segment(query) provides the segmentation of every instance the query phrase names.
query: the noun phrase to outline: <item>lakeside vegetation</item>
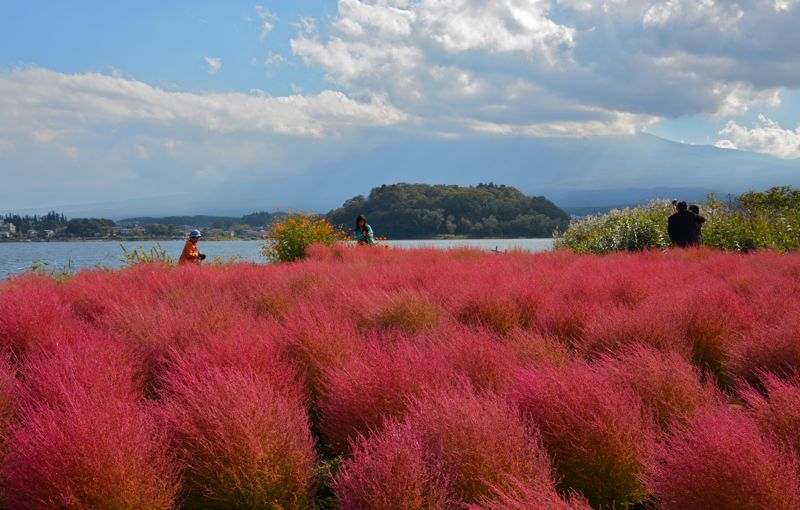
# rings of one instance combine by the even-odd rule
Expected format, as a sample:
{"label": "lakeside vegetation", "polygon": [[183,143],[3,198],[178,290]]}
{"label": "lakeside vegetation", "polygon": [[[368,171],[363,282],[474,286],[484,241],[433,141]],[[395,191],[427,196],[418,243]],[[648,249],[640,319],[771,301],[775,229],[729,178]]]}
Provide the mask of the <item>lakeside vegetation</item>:
{"label": "lakeside vegetation", "polygon": [[[705,204],[701,204],[701,213],[707,220],[702,229],[702,242],[706,246],[718,249],[745,252],[762,249],[767,249],[788,252],[800,249],[800,190],[788,186],[772,188],[764,192],[749,192],[722,202],[712,195]],[[663,200],[640,206],[587,217],[571,224],[568,229],[556,235],[556,246],[582,253],[606,253],[623,250],[634,251],[649,249],[665,249],[671,245],[667,230],[667,218],[676,210],[669,201]]]}
{"label": "lakeside vegetation", "polygon": [[800,326],[800,256],[763,251],[745,255],[705,249],[584,256],[569,252],[492,254],[473,250],[390,250],[337,246],[311,246],[304,261],[288,264],[233,264],[181,267],[154,262],[158,257],[139,253],[132,268],[116,271],[86,271],[60,280],[27,274],[0,286],[0,508],[40,508],[43,500],[61,508],[145,508],[156,510],[215,508],[359,509],[582,510],[605,508],[795,510],[800,504],[800,379],[796,332]]}
{"label": "lakeside vegetation", "polygon": [[373,188],[367,197],[360,195],[346,201],[341,208],[328,212],[327,219],[333,224],[350,229],[357,215],[364,214],[378,234],[393,239],[406,239],[454,236],[481,238],[522,238],[551,237],[555,229],[566,229],[569,222],[569,215],[544,197],[529,197],[513,187],[491,183],[467,187],[451,185],[433,185],[400,183]]}

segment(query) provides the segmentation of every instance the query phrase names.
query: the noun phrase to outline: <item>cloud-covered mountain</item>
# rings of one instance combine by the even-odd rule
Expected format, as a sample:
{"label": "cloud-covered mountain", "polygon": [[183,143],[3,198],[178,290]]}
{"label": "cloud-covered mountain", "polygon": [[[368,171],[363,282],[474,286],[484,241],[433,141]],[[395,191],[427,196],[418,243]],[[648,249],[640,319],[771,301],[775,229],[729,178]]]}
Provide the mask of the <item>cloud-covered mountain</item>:
{"label": "cloud-covered mountain", "polygon": [[659,197],[685,196],[695,200],[710,192],[725,194],[780,185],[800,185],[800,161],[787,161],[760,154],[676,143],[648,135],[602,137],[583,139],[488,138],[453,140],[413,139],[391,142],[332,160],[320,161],[309,166],[303,174],[280,180],[252,181],[232,187],[208,197],[209,203],[249,208],[282,205],[308,208],[323,211],[337,206],[352,196],[368,193],[371,188],[385,183],[406,182],[458,184],[467,185],[490,181],[515,186],[527,194],[546,195],[564,207],[625,205]]}
{"label": "cloud-covered mountain", "polygon": [[90,204],[49,204],[70,215],[99,215],[116,218],[133,215],[196,214],[228,214],[239,215],[257,210],[292,208],[324,212],[339,206],[348,198],[369,192],[372,187],[398,182],[473,185],[483,182],[511,185],[530,195],[544,195],[566,208],[618,206],[639,203],[654,198],[682,197],[696,201],[712,191],[722,195],[779,185],[800,186],[800,160],[784,160],[755,153],[676,143],[648,135],[575,139],[558,138],[498,137],[449,140],[445,139],[411,138],[365,142],[364,148],[330,157],[319,155],[301,167],[280,172],[281,177],[266,176],[240,180],[198,193],[177,193],[125,201]]}

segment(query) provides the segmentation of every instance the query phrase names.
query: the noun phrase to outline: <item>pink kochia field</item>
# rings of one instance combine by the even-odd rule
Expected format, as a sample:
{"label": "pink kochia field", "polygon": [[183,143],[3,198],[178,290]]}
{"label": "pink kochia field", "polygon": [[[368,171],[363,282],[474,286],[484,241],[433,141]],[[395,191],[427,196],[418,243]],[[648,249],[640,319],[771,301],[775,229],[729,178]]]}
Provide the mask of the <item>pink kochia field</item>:
{"label": "pink kochia field", "polygon": [[393,509],[545,510],[650,508],[676,510],[798,510],[800,499],[800,256],[765,252],[747,255],[698,250],[591,256],[559,252],[541,254],[313,247],[306,260],[294,264],[175,267],[147,264],[120,271],[86,271],[64,281],[25,275],[0,286],[0,509]]}

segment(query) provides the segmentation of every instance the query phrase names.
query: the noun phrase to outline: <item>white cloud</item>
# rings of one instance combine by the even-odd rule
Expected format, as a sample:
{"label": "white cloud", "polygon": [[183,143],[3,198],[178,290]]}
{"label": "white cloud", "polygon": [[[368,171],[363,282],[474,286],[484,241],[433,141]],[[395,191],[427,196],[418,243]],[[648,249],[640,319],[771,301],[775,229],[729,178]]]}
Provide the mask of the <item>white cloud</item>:
{"label": "white cloud", "polygon": [[777,12],[782,12],[791,10],[796,5],[800,4],[800,0],[775,0],[774,7]]}
{"label": "white cloud", "polygon": [[718,147],[743,150],[763,153],[786,159],[800,159],[800,126],[794,130],[782,128],[779,123],[767,118],[763,115],[759,115],[758,121],[750,128],[741,126],[734,121],[729,121],[725,128],[720,131],[720,135],[725,137],[714,144]]}
{"label": "white cloud", "polygon": [[468,0],[338,0],[338,12],[323,31],[309,20],[291,41],[292,52],[309,66],[323,70],[329,80],[357,95],[371,92],[386,95],[392,103],[436,124],[460,118],[466,131],[473,122],[506,125],[568,125],[585,121],[592,131],[592,109],[651,118],[674,118],[699,115],[738,116],[759,105],[777,106],[782,90],[800,88],[800,53],[788,48],[800,47],[800,32],[786,11],[794,9],[798,0],[739,0],[730,3],[717,0]]}
{"label": "white cloud", "polygon": [[206,56],[204,59],[208,67],[208,74],[213,75],[217,74],[221,70],[222,66],[222,62],[221,58],[217,57],[210,57]]}
{"label": "white cloud", "polygon": [[267,38],[274,28],[275,22],[279,19],[277,15],[260,5],[255,6],[255,10],[261,22],[261,28],[260,39],[263,40]]}
{"label": "white cloud", "polygon": [[524,125],[501,124],[488,122],[477,122],[472,125],[473,131],[486,134],[527,136],[540,138],[563,137],[574,137],[583,138],[599,136],[631,135],[641,131],[648,126],[656,122],[658,118],[625,113],[595,111],[591,112],[603,117],[593,120],[543,122]]}
{"label": "white cloud", "polygon": [[409,117],[380,97],[373,97],[366,101],[357,101],[340,92],[326,91],[310,96],[297,95],[272,98],[264,94],[223,93],[197,94],[165,91],[142,82],[95,73],[68,75],[41,68],[27,68],[0,74],[0,110],[6,114],[0,120],[0,136],[4,129],[15,134],[26,122],[33,138],[40,142],[49,142],[64,134],[72,126],[96,123],[112,125],[140,121],[164,125],[184,123],[213,132],[228,133],[274,133],[286,135],[319,137],[346,127],[384,126],[406,122]]}
{"label": "white cloud", "polygon": [[681,2],[669,0],[668,1],[654,4],[646,11],[643,21],[643,26],[646,27],[658,26],[667,24],[670,20],[672,18],[679,15],[681,7]]}

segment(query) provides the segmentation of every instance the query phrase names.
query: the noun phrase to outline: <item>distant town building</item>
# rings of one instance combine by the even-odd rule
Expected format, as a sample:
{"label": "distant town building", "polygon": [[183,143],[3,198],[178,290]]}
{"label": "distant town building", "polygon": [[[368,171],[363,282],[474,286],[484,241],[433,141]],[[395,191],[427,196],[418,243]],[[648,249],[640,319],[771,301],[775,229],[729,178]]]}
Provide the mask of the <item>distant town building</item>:
{"label": "distant town building", "polygon": [[29,229],[26,233],[27,237],[31,238],[38,237],[39,235],[39,231],[34,229]]}
{"label": "distant town building", "polygon": [[16,235],[17,230],[15,224],[8,222],[7,224],[4,220],[0,219],[0,237],[8,238]]}

